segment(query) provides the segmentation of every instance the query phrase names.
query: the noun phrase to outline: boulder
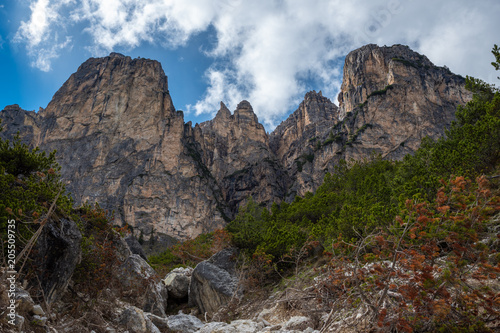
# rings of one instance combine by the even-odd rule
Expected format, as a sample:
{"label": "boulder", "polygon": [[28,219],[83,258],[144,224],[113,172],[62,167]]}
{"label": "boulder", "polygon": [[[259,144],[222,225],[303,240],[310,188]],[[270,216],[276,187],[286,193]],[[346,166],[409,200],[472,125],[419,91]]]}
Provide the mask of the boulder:
{"label": "boulder", "polygon": [[21,314],[25,314],[33,312],[33,311],[35,304],[29,293],[23,289],[16,286],[15,290],[14,294],[15,294],[14,298],[16,301],[16,312]]}
{"label": "boulder", "polygon": [[82,237],[80,232],[75,222],[62,218],[58,220],[49,220],[43,228],[34,248],[33,268],[37,276],[30,280],[30,285],[36,287],[42,287],[46,302],[50,304],[60,299],[65,291],[76,266],[80,260],[81,256],[81,249],[80,245]]}
{"label": "boulder", "polygon": [[314,325],[314,324],[311,318],[303,316],[293,316],[284,324],[283,329],[288,330],[294,330],[303,332],[307,329],[309,328],[311,331]]}
{"label": "boulder", "polygon": [[205,325],[203,323],[201,320],[194,316],[180,313],[179,315],[169,316],[167,320],[169,329],[173,331],[178,332],[189,333],[196,332]]}
{"label": "boulder", "polygon": [[168,321],[166,317],[162,317],[155,315],[151,313],[145,313],[145,314],[158,329],[162,332],[168,332],[170,329],[168,325]]}
{"label": "boulder", "polygon": [[230,323],[218,322],[212,322],[205,325],[199,330],[199,333],[210,333],[214,332],[221,333],[254,333],[261,332],[265,327],[263,323],[258,323],[251,320],[235,320]]}
{"label": "boulder", "polygon": [[40,305],[35,305],[32,310],[32,311],[34,315],[45,316],[45,313]]}
{"label": "boulder", "polygon": [[168,273],[163,281],[168,291],[169,297],[180,300],[188,298],[189,287],[190,285],[193,268],[188,267],[186,268],[177,268]]}
{"label": "boulder", "polygon": [[149,264],[137,254],[133,254],[127,258],[123,264],[119,268],[118,276],[123,295],[127,301],[145,311],[161,316],[165,316],[165,309],[167,305],[168,294],[164,285]]}
{"label": "boulder", "polygon": [[121,315],[119,320],[119,324],[123,327],[130,333],[162,333],[152,322],[145,314],[142,310],[133,306],[131,306],[124,309]]}
{"label": "boulder", "polygon": [[211,257],[211,258],[198,264],[193,271],[191,281],[189,295],[189,302],[190,306],[197,306],[201,313],[207,313],[211,315],[217,311],[222,306],[228,303],[237,292],[239,279],[236,275],[236,262],[235,260],[237,253],[235,249],[224,249]]}

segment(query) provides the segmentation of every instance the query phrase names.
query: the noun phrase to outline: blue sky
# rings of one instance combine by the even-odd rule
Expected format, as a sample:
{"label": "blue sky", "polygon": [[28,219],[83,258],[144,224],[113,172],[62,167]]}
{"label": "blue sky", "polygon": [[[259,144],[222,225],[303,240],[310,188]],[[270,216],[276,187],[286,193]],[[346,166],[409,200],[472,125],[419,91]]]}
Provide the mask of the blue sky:
{"label": "blue sky", "polygon": [[494,43],[500,44],[500,2],[496,0],[469,1],[455,0],[430,1],[400,0],[275,0],[189,0],[0,0],[0,108],[10,104],[19,104],[23,109],[34,110],[46,106],[59,87],[86,59],[118,52],[134,57],[143,57],[159,60],[169,79],[169,88],[176,108],[185,111],[186,121],[200,122],[212,118],[223,100],[232,111],[243,98],[249,100],[260,120],[270,131],[296,109],[307,90],[319,90],[335,102],[342,78],[343,59],[348,52],[367,43],[383,45],[404,44],[425,55],[437,65],[446,65],[455,73],[475,76],[494,84],[497,76],[488,64],[493,60],[490,51]]}

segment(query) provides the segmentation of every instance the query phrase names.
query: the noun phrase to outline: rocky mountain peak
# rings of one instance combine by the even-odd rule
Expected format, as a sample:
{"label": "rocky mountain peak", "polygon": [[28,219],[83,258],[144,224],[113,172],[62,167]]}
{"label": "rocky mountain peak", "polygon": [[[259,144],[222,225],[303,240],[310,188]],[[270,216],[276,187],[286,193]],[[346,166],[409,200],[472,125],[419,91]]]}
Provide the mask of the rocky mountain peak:
{"label": "rocky mountain peak", "polygon": [[301,145],[301,141],[315,136],[329,127],[333,126],[338,121],[338,107],[327,98],[323,96],[321,92],[317,92],[313,90],[305,94],[304,99],[296,110],[271,133],[270,138],[270,147],[281,161],[291,150],[290,148],[296,145]]}
{"label": "rocky mountain peak", "polygon": [[20,106],[17,104],[12,104],[14,105],[9,105],[5,106],[4,110],[7,111],[18,111],[22,110]]}
{"label": "rocky mountain peak", "polygon": [[336,105],[328,98],[323,96],[320,90],[317,94],[314,90],[305,94],[304,100],[299,107],[303,112],[304,122],[303,124],[304,128],[313,123],[318,124],[323,122],[327,122],[336,121],[338,118],[338,109]]}
{"label": "rocky mountain peak", "polygon": [[224,121],[228,121],[231,116],[231,113],[224,103],[221,100],[220,104],[220,108],[216,115],[214,119],[216,119],[220,121],[222,120]]}
{"label": "rocky mountain peak", "polygon": [[236,109],[234,113],[234,116],[237,123],[240,123],[247,124],[259,127],[263,126],[258,122],[258,120],[256,114],[255,114],[251,105],[248,101],[244,100],[238,104]]}
{"label": "rocky mountain peak", "polygon": [[126,58],[126,56],[120,53],[115,52],[111,52],[109,56],[109,57],[113,57]]}
{"label": "rocky mountain peak", "polygon": [[237,105],[236,110],[249,110],[253,112],[253,109],[250,103],[246,100],[243,100]]}
{"label": "rocky mountain peak", "polygon": [[304,101],[315,100],[322,100],[320,99],[325,98],[328,99],[325,97],[323,97],[323,95],[321,91],[317,92],[314,90],[307,92],[304,97]]}
{"label": "rocky mountain peak", "polygon": [[338,97],[341,118],[345,117],[347,113],[353,111],[355,107],[367,100],[367,98],[383,90],[387,87],[397,84],[408,86],[411,81],[420,86],[421,82],[417,82],[420,77],[433,75],[432,80],[439,80],[439,78],[447,78],[452,80],[454,86],[463,85],[464,82],[462,78],[451,73],[447,68],[437,67],[425,56],[418,53],[412,50],[407,46],[398,44],[389,47],[387,46],[380,47],[374,44],[370,44],[362,47],[351,52],[346,56],[341,91]]}
{"label": "rocky mountain peak", "polygon": [[254,140],[263,143],[267,142],[267,135],[262,124],[259,123],[251,105],[247,100],[243,100],[238,105],[232,116],[231,113],[224,103],[222,102],[219,110],[213,120],[204,122],[199,125],[203,133],[211,133],[214,135],[221,137],[233,137],[237,140],[242,141]]}
{"label": "rocky mountain peak", "polygon": [[283,181],[284,177],[277,179],[276,175],[279,171],[279,166],[274,164],[275,158],[270,150],[268,145],[269,139],[263,125],[259,123],[251,105],[247,100],[240,102],[232,116],[223,102],[215,118],[200,124],[198,132],[195,129],[195,140],[201,146],[202,158],[204,164],[221,187],[222,194],[233,214],[237,211],[239,206],[246,203],[250,196],[260,202],[271,202],[283,196],[282,191],[284,187]]}
{"label": "rocky mountain peak", "polygon": [[452,73],[446,68],[434,66],[428,58],[413,51],[407,46],[399,45],[381,47],[371,44],[353,51],[346,56],[341,91],[339,95],[339,108],[321,94],[314,91],[307,93],[298,108],[270,134],[270,147],[288,171],[292,182],[289,186],[290,200],[296,194],[303,195],[308,191],[313,191],[321,184],[326,171],[332,172],[339,160],[362,159],[376,152],[389,159],[400,159],[416,150],[424,136],[438,138],[444,134],[444,128],[448,127],[453,119],[457,105],[466,103],[471,95],[465,88],[463,78]]}
{"label": "rocky mountain peak", "polygon": [[99,58],[90,58],[77,69],[56,93],[44,112],[48,116],[59,117],[77,117],[85,124],[100,124],[102,120],[116,122],[116,117],[122,118],[137,115],[144,110],[137,107],[143,103],[160,106],[153,113],[159,112],[163,114],[167,110],[174,111],[168,92],[167,78],[159,62],[153,60],[127,57],[113,52],[110,56]]}
{"label": "rocky mountain peak", "polygon": [[232,114],[222,101],[215,117],[192,128],[190,123],[185,124],[182,112],[175,110],[169,94],[167,79],[159,62],[147,59],[135,59],[115,53],[103,58],[92,58],[83,63],[54,96],[46,109],[37,113],[25,111],[13,104],[1,112],[3,130],[0,135],[10,138],[19,130],[24,141],[48,151],[57,150],[63,178],[78,204],[87,201],[100,203],[103,208],[116,211],[116,223],[129,224],[146,239],[151,235],[162,233],[182,240],[221,226],[251,197],[258,202],[268,204],[316,190],[322,182],[326,172],[332,172],[340,160],[361,159],[377,153],[388,159],[400,159],[416,150],[424,136],[439,138],[454,118],[456,107],[468,101],[470,93],[465,90],[463,78],[453,74],[446,68],[434,66],[428,59],[404,46],[381,47],[371,44],[349,53],[345,58],[344,75],[338,107],[320,92],[312,91],[306,93],[298,108],[268,136],[248,100],[241,101]]}

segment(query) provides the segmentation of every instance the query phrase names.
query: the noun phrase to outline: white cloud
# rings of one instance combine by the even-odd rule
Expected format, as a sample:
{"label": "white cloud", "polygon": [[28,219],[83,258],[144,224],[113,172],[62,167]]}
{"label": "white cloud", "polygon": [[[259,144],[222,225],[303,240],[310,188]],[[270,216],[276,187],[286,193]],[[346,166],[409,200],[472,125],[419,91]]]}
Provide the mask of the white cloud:
{"label": "white cloud", "polygon": [[450,20],[438,23],[429,28],[426,36],[420,40],[419,47],[416,49],[427,56],[438,65],[446,65],[454,72],[477,77],[492,83],[498,82],[494,70],[489,64],[493,59],[490,52],[494,43],[498,44],[500,40],[497,33],[500,27],[498,20],[488,19],[493,15],[497,16],[500,15],[500,3],[496,3],[480,8],[481,2],[474,7],[466,8],[462,7],[454,8],[449,11]]}
{"label": "white cloud", "polygon": [[61,43],[53,45],[48,48],[38,48],[36,51],[37,53],[31,66],[38,68],[42,71],[47,72],[51,70],[51,64],[52,60],[58,58],[61,50],[69,47],[71,41],[71,37],[67,37],[65,41]]}
{"label": "white cloud", "polygon": [[71,37],[68,36],[60,37],[60,27],[64,32],[65,20],[61,15],[60,11],[63,7],[72,4],[74,0],[38,0],[32,2],[30,6],[31,14],[29,21],[22,21],[13,41],[26,43],[26,47],[29,55],[33,58],[32,66],[36,67],[43,71],[50,71],[51,61],[59,56],[60,51],[70,46]]}
{"label": "white cloud", "polygon": [[[339,60],[350,51],[366,43],[377,43],[381,45],[405,44],[426,55],[439,65],[447,65],[454,71],[478,76],[488,80],[497,76],[489,74],[490,50],[500,29],[500,4],[495,0],[486,0],[479,3],[462,0],[431,1],[375,0],[306,0],[256,0],[251,2],[239,0],[81,0],[38,0],[32,2],[30,20],[22,23],[17,34],[18,40],[24,41],[35,60],[35,66],[47,70],[62,48],[72,46],[68,38],[59,39],[56,32],[73,22],[85,26],[85,32],[92,38],[92,43],[86,46],[99,56],[118,47],[135,48],[146,42],[174,48],[184,44],[195,34],[213,27],[217,38],[214,47],[204,52],[214,61],[205,74],[208,86],[204,95],[187,109],[198,114],[216,112],[222,99],[232,110],[241,99],[248,99],[261,120],[270,128],[289,110],[295,108],[305,92],[307,81],[313,79],[326,96],[335,96],[340,86],[341,74]],[[63,20],[61,12],[65,10],[70,12],[70,21]]]}
{"label": "white cloud", "polygon": [[86,22],[89,26],[85,29],[92,37],[96,46],[103,52],[111,50],[117,46],[138,47],[143,41],[167,43],[172,47],[183,45],[192,34],[206,29],[212,21],[215,15],[215,8],[201,0],[192,1],[170,0],[83,0],[80,7],[76,8],[72,13],[72,19],[78,22]]}
{"label": "white cloud", "polygon": [[194,111],[197,116],[204,113],[214,113],[214,111],[218,110],[219,102],[223,101],[229,105],[237,105],[243,98],[241,91],[245,88],[238,85],[234,78],[235,72],[230,70],[218,70],[212,67],[207,72],[205,75],[207,78],[209,83],[204,99],[199,101],[194,105],[188,105],[188,112],[192,112]]}
{"label": "white cloud", "polygon": [[39,44],[44,39],[49,28],[51,21],[57,20],[57,14],[49,5],[49,0],[40,0],[36,2],[31,4],[30,8],[32,12],[29,22],[22,22],[18,34],[18,36],[23,38],[27,40],[29,46],[35,46]]}

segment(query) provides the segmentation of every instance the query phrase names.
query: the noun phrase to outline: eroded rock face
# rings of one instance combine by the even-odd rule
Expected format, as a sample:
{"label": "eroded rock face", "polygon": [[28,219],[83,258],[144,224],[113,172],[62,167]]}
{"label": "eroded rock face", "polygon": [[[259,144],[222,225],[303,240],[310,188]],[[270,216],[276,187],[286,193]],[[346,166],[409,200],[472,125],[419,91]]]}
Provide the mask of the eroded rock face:
{"label": "eroded rock face", "polygon": [[466,103],[472,95],[464,89],[464,79],[443,68],[434,66],[427,58],[403,46],[382,47],[367,45],[347,55],[338,107],[319,92],[309,92],[297,109],[269,135],[259,122],[249,102],[243,100],[232,114],[223,103],[214,119],[195,126],[184,123],[183,112],[175,110],[168,91],[167,78],[158,62],[145,59],[133,59],[114,53],[107,57],[88,59],[68,80],[54,96],[48,106],[37,113],[22,110],[18,105],[7,106],[0,115],[4,129],[0,136],[11,138],[20,130],[23,141],[50,151],[57,149],[57,158],[62,167],[62,176],[77,204],[98,201],[103,208],[115,211],[115,223],[132,225],[135,237],[148,241],[152,234],[166,235],[182,240],[223,226],[250,197],[260,203],[268,205],[316,190],[327,172],[332,172],[340,160],[362,159],[377,153],[388,159],[402,159],[405,154],[415,152],[424,136],[435,138],[442,136],[454,117],[457,105]]}
{"label": "eroded rock face", "polygon": [[453,74],[446,68],[434,66],[426,57],[410,50],[407,46],[397,45],[390,47],[379,47],[375,45],[367,45],[356,51],[350,53],[346,58],[343,83],[339,97],[341,118],[352,115],[347,123],[349,135],[357,137],[352,140],[352,145],[346,149],[346,159],[352,158],[359,159],[373,151],[389,159],[402,159],[407,153],[411,153],[419,147],[421,139],[426,136],[436,139],[444,134],[444,128],[449,127],[455,115],[456,107],[469,101],[472,95],[464,87],[465,79]]}
{"label": "eroded rock face", "polygon": [[88,59],[64,84],[54,96],[47,108],[36,113],[22,110],[18,107],[12,106],[1,113],[7,131],[1,135],[10,136],[20,129],[24,141],[38,146],[47,151],[57,150],[57,159],[62,168],[62,176],[77,205],[86,202],[99,202],[102,207],[115,212],[115,219],[118,224],[128,224],[146,239],[155,231],[180,239],[188,238],[224,225],[222,201],[216,185],[210,177],[206,177],[187,147],[190,139],[186,137],[183,113],[175,110],[168,91],[167,79],[158,61],[132,58],[113,53],[109,57]]}
{"label": "eroded rock face", "polygon": [[[318,96],[315,100],[310,92],[299,108],[271,134],[271,147],[286,168],[290,175],[289,200],[296,194],[303,195],[308,191],[314,191],[321,184],[326,172],[332,172],[339,160],[360,160],[377,153],[388,159],[399,160],[419,147],[421,139],[426,136],[436,139],[444,134],[444,129],[450,125],[458,105],[466,103],[471,97],[471,93],[465,90],[463,78],[451,73],[448,69],[434,66],[426,57],[415,52],[405,46],[379,47],[375,45],[367,45],[350,53],[345,60],[343,82],[339,96],[339,108]],[[309,124],[308,131],[304,114],[311,113],[310,109],[322,121]]]}
{"label": "eroded rock face", "polygon": [[283,197],[286,190],[286,181],[287,175],[270,149],[268,136],[262,124],[259,123],[257,117],[248,101],[241,101],[232,115],[225,105],[221,101],[221,107],[214,119],[203,123],[195,127],[194,135],[203,152],[202,158],[204,163],[219,185],[224,198],[233,216],[241,205],[245,204],[250,197],[259,202],[270,202]]}
{"label": "eroded rock face", "polygon": [[338,122],[339,114],[338,107],[327,98],[323,96],[321,91],[318,93],[311,91],[306,94],[298,109],[294,112],[273,131],[270,137],[270,145],[277,156],[285,165],[287,169],[291,168],[290,160],[297,156],[291,156],[299,148],[296,147],[301,138],[305,137],[309,138],[313,138],[323,133]]}
{"label": "eroded rock face", "polygon": [[[270,145],[272,150],[276,155],[281,164],[286,169],[289,176],[287,185],[288,189],[288,200],[292,199],[296,195],[302,195],[309,191],[313,191],[322,183],[324,176],[324,170],[315,170],[313,165],[309,165],[314,158],[315,151],[318,143],[321,143],[321,137],[325,135],[334,125],[338,123],[339,113],[338,107],[327,98],[323,96],[321,92],[317,93],[313,91],[306,94],[298,109],[290,115],[288,119],[281,123],[272,133],[270,137]],[[304,165],[307,169],[304,173]]]}
{"label": "eroded rock face", "polygon": [[80,262],[81,250],[80,244],[82,237],[75,222],[62,218],[57,221],[53,220],[49,220],[45,225],[35,245],[34,257],[32,265],[37,276],[30,281],[30,285],[38,287],[40,285],[43,290],[46,302],[50,304],[60,299],[65,292],[76,266]]}
{"label": "eroded rock face", "polygon": [[2,129],[0,136],[10,140],[19,132],[22,142],[27,144],[38,145],[40,144],[39,138],[41,129],[40,126],[40,118],[39,113],[35,113],[34,111],[29,111],[23,110],[18,104],[5,106],[4,110],[0,113],[0,117],[2,121],[0,125]]}

